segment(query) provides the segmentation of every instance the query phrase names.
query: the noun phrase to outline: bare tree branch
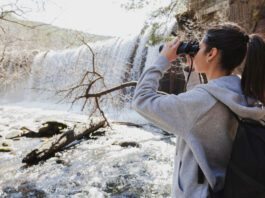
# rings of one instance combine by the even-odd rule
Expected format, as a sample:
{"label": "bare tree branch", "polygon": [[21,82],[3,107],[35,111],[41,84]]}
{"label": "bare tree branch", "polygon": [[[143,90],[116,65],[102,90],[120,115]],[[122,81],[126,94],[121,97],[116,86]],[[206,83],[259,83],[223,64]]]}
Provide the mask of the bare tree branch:
{"label": "bare tree branch", "polygon": [[95,113],[98,111],[103,118],[107,124],[109,126],[110,126],[110,122],[108,121],[102,108],[101,109],[101,104],[100,97],[101,97],[110,93],[127,87],[136,86],[137,82],[136,81],[128,82],[122,84],[109,89],[105,89],[104,91],[98,92],[93,91],[98,89],[95,88],[99,86],[102,86],[106,88],[106,86],[104,81],[104,77],[97,71],[96,64],[96,55],[91,46],[85,41],[84,37],[80,37],[81,42],[87,47],[91,55],[92,63],[92,72],[88,69],[81,78],[76,85],[73,86],[67,89],[61,90],[56,93],[59,94],[65,93],[64,99],[71,98],[72,102],[72,107],[77,101],[82,100],[82,108],[80,109],[84,110],[90,99],[93,99],[94,105],[89,105],[93,107],[89,116],[91,117]]}
{"label": "bare tree branch", "polygon": [[110,126],[110,125],[104,113],[100,107],[98,99],[98,97],[95,97],[96,106],[97,108],[100,112],[100,113],[103,117],[107,124],[107,126],[111,127]]}
{"label": "bare tree branch", "polygon": [[96,73],[95,66],[95,54],[92,49],[87,43],[87,41],[86,43],[83,36],[81,40],[86,46],[87,46],[90,51],[92,55],[92,60],[93,72]]}
{"label": "bare tree branch", "polygon": [[119,85],[110,89],[105,90],[101,92],[91,94],[87,94],[81,97],[89,98],[94,97],[100,97],[107,94],[112,92],[115,91],[122,89],[127,87],[136,86],[137,82],[138,81],[130,81],[132,82],[127,82]]}

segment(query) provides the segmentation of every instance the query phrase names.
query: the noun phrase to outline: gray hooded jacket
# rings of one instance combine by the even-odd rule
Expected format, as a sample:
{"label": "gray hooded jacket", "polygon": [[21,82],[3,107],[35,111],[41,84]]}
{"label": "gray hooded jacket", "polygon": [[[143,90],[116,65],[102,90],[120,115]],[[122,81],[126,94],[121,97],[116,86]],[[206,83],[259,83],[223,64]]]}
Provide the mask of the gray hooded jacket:
{"label": "gray hooded jacket", "polygon": [[[170,68],[170,64],[166,58],[160,55],[153,65],[142,74],[138,82],[133,99],[133,107],[137,112],[157,126],[162,129],[178,136],[174,164],[174,169],[172,191],[172,197],[183,198],[206,198],[208,193],[208,184],[215,190],[219,190],[223,187],[226,168],[230,155],[231,149],[237,126],[237,122],[230,110],[242,117],[252,118],[256,120],[265,119],[265,109],[261,106],[255,106],[256,101],[252,100],[247,102],[241,90],[240,82],[240,78],[233,75],[211,80],[206,84],[198,85],[191,90],[177,95],[161,95],[156,92],[159,86],[159,81],[165,72]],[[198,184],[198,164],[206,178],[203,184]]]}

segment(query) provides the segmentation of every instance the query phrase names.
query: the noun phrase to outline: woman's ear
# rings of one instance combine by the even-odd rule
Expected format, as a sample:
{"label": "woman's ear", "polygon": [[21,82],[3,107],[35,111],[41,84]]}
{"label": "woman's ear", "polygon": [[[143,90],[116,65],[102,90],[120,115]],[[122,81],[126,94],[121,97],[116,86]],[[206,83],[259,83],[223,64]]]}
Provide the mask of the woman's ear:
{"label": "woman's ear", "polygon": [[212,48],[207,54],[207,59],[206,60],[208,63],[215,59],[217,57],[218,53],[219,52],[217,48]]}

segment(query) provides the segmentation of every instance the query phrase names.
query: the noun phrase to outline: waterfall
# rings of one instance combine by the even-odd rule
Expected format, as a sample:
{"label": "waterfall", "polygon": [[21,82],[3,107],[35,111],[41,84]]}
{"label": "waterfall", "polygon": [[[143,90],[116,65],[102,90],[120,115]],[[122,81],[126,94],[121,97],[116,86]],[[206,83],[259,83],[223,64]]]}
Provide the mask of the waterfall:
{"label": "waterfall", "polygon": [[[149,67],[158,55],[158,48],[160,44],[153,46],[149,46],[148,42],[152,29],[151,27],[145,29],[141,35],[123,38],[112,38],[108,40],[100,41],[93,43],[88,43],[76,48],[55,51],[51,50],[37,53],[29,53],[24,56],[24,60],[18,58],[14,54],[8,58],[12,59],[13,65],[8,64],[6,60],[5,67],[1,63],[0,68],[9,68],[10,71],[1,72],[6,75],[9,82],[9,86],[0,85],[0,90],[1,94],[0,103],[6,103],[15,102],[33,104],[33,102],[41,103],[49,106],[53,104],[59,106],[58,101],[62,102],[63,106],[69,106],[75,95],[81,93],[73,92],[72,96],[62,101],[62,100],[66,94],[61,93],[60,91],[69,89],[74,86],[78,85],[86,71],[92,71],[94,65],[97,73],[104,77],[104,81],[98,81],[93,88],[93,92],[97,92],[102,91],[132,80],[137,80],[144,69]],[[105,110],[117,107],[122,108],[124,101],[130,101],[134,88],[126,88],[126,91],[116,91],[100,98],[100,101]],[[168,35],[173,27],[172,23],[157,30],[160,35]],[[85,101],[81,100],[76,104],[79,109]],[[88,111],[93,110],[93,105],[89,104]],[[22,67],[18,66],[22,61],[25,65]],[[94,56],[94,60],[91,52],[88,46],[92,49]],[[84,90],[84,87],[78,90]]]}
{"label": "waterfall", "polygon": [[[58,51],[49,51],[38,53],[28,65],[24,65],[29,69],[27,73],[24,72],[24,68],[18,67],[14,69],[16,64],[19,64],[25,60],[19,60],[13,55],[13,60],[5,64],[5,68],[12,71],[7,71],[3,72],[8,78],[4,81],[9,84],[8,86],[1,83],[2,102],[5,101],[6,103],[12,101],[18,102],[23,101],[55,102],[61,99],[54,94],[57,92],[66,89],[78,84],[84,74],[87,70],[92,71],[92,54],[86,45],[83,45],[77,48]],[[105,41],[88,44],[95,55],[95,60],[94,64],[97,72],[103,76],[105,81],[106,87],[102,87],[102,83],[96,86],[96,91],[107,89],[122,83],[124,80],[124,74],[131,69],[131,63],[127,61],[130,60],[131,56],[136,44],[136,37],[132,37],[128,38],[115,38]],[[15,64],[11,64],[11,62],[18,62]],[[16,76],[21,76],[17,79],[15,79]],[[23,79],[24,83],[21,83],[21,79]]]}

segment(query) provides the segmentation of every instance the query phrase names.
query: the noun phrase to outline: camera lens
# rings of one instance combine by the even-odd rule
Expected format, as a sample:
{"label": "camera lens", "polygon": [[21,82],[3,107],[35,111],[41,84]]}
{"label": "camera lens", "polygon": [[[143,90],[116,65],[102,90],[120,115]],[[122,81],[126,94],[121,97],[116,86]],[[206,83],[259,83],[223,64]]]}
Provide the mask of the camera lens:
{"label": "camera lens", "polygon": [[188,54],[192,56],[193,56],[198,52],[199,48],[199,43],[196,41],[192,41],[188,42],[182,42],[178,48],[177,50],[177,54]]}

